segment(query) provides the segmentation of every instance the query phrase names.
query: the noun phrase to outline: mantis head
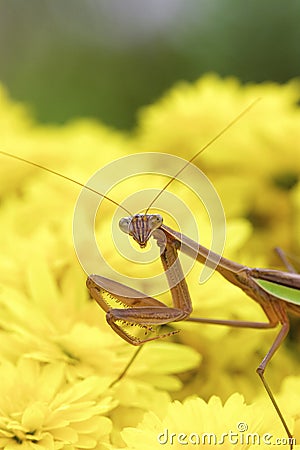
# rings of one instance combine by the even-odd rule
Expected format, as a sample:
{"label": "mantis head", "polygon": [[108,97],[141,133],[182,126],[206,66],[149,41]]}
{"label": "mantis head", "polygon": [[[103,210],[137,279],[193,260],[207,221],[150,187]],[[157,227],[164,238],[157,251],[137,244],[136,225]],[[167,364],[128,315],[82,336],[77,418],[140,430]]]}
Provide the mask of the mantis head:
{"label": "mantis head", "polygon": [[131,217],[127,217],[120,219],[119,224],[120,229],[127,234],[133,237],[134,240],[139,244],[141,248],[145,248],[150,237],[152,233],[162,225],[163,219],[161,215],[157,214],[137,214]]}

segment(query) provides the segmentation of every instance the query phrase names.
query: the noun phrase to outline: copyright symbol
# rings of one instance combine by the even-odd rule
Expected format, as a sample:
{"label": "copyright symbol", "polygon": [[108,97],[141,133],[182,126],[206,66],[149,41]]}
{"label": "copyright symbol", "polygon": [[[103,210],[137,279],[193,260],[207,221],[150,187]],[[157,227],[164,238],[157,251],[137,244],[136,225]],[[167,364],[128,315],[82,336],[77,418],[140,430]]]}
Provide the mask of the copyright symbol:
{"label": "copyright symbol", "polygon": [[237,427],[238,431],[243,432],[248,430],[248,426],[247,423],[243,422],[239,422],[238,424],[237,422]]}

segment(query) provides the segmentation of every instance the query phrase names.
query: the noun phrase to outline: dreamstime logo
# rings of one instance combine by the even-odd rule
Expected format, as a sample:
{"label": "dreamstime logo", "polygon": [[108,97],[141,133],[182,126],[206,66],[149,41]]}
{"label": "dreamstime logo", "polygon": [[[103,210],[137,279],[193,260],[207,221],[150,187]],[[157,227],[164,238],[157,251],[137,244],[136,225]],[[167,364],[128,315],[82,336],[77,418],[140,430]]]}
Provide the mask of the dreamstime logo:
{"label": "dreamstime logo", "polygon": [[181,432],[173,432],[167,428],[157,435],[157,442],[161,445],[172,445],[176,448],[180,445],[187,446],[185,445],[205,446],[206,449],[209,446],[218,446],[218,448],[224,444],[226,449],[230,443],[230,448],[236,445],[241,446],[249,446],[257,448],[261,445],[264,446],[284,446],[289,445],[290,449],[292,445],[296,445],[296,439],[288,437],[276,437],[271,433],[267,432],[260,435],[258,432],[247,432],[248,428],[248,424],[245,422],[238,422],[235,430],[231,429],[223,433],[205,432],[200,433],[194,432],[187,433]]}
{"label": "dreamstime logo", "polygon": [[[95,273],[122,283],[136,289],[142,284],[144,293],[149,296],[155,296],[166,291],[170,288],[163,270],[157,275],[150,275],[142,279],[126,275],[111,267],[110,262],[105,259],[95,236],[95,218],[102,202],[107,201],[104,197],[97,196],[83,187],[76,203],[73,220],[73,235],[74,245],[80,264],[88,275]],[[171,178],[186,164],[185,160],[179,157],[163,153],[142,153],[130,155],[116,160],[98,170],[85,185],[107,196],[112,188],[129,179],[143,175],[162,175]],[[205,282],[213,272],[218,263],[220,258],[215,256],[222,253],[225,241],[225,233],[226,225],[224,211],[219,197],[212,184],[202,171],[193,164],[189,164],[176,178],[196,196],[205,208],[210,221],[211,231],[211,242],[210,251],[215,253],[208,256],[210,263],[203,266],[200,275],[200,283]],[[124,257],[124,265],[129,261],[144,264],[152,261],[159,256],[159,249],[156,245],[152,245],[150,250],[138,251],[132,244],[132,238],[125,235],[119,228],[118,224],[120,219],[125,216],[124,211],[132,211],[132,215],[145,212],[146,208],[161,190],[154,188],[146,188],[130,194],[122,200],[121,204],[116,207],[111,223],[111,237],[116,251]],[[195,242],[199,242],[198,229],[195,219],[196,211],[191,211],[179,197],[166,190],[155,202],[153,206],[162,215],[167,212],[176,222],[182,234],[187,236]],[[197,245],[192,255],[187,256],[180,252],[179,259],[183,269],[183,278],[195,264]],[[122,286],[116,283],[113,294],[122,294]],[[176,278],[174,285],[179,282]]]}

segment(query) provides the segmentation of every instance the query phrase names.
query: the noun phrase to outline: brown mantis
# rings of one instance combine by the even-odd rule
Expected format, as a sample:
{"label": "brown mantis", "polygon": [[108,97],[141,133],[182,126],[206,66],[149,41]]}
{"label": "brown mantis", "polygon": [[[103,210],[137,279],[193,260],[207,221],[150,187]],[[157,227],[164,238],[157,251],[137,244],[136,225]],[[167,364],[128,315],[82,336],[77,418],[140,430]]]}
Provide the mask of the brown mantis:
{"label": "brown mantis", "polygon": [[[148,240],[153,236],[161,252],[161,259],[169,284],[173,303],[173,307],[168,307],[157,299],[117,282],[98,275],[90,275],[87,280],[87,286],[91,295],[106,313],[107,322],[118,335],[131,344],[140,345],[148,341],[164,337],[174,333],[174,331],[158,334],[159,327],[174,322],[185,321],[245,328],[266,329],[274,328],[279,325],[280,329],[270,349],[258,367],[257,371],[283,425],[289,438],[292,439],[292,435],[264,375],[265,370],[269,362],[289,331],[289,324],[288,313],[300,315],[300,275],[293,273],[274,270],[250,268],[224,258],[216,254],[189,238],[163,224],[163,218],[157,214],[148,214],[149,209],[157,199],[159,193],[152,201],[144,214],[137,214],[121,219],[120,224],[121,230],[130,235],[142,248],[146,247]],[[198,318],[190,317],[192,310],[192,303],[189,292],[178,257],[178,250],[197,259],[201,263],[213,267],[228,281],[241,289],[259,304],[267,317],[267,322],[240,321]],[[2,151],[1,154],[20,160],[62,177],[98,194],[99,193],[91,188],[40,165]],[[247,111],[248,107],[179,170],[182,171]],[[126,308],[112,308],[110,302],[110,294]],[[178,171],[164,187],[163,192],[179,174]],[[145,335],[134,334],[130,332],[135,327]],[[119,206],[117,202],[100,193],[101,196]],[[124,371],[119,378],[124,375]]]}

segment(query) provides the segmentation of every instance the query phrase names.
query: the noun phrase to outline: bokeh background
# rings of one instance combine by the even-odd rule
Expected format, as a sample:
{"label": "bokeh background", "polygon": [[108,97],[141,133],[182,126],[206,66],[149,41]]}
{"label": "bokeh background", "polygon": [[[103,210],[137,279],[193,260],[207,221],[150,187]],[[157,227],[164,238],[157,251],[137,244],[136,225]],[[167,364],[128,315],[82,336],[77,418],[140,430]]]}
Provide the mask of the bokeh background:
{"label": "bokeh background", "polygon": [[204,73],[215,72],[223,76],[233,75],[245,83],[251,81],[255,82],[274,81],[282,83],[300,74],[300,3],[296,0],[272,0],[244,2],[233,0],[153,0],[149,2],[134,0],[121,1],[117,0],[49,0],[0,0],[0,81],[5,84],[14,99],[27,103],[38,121],[48,123],[63,123],[75,117],[94,117],[111,126],[123,129],[134,128],[138,109],[156,100],[178,80],[194,81]]}

